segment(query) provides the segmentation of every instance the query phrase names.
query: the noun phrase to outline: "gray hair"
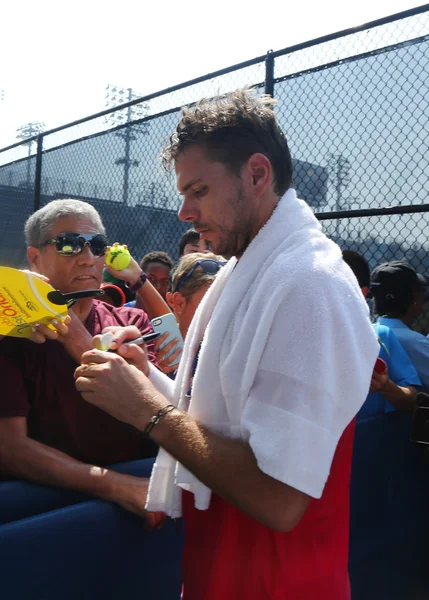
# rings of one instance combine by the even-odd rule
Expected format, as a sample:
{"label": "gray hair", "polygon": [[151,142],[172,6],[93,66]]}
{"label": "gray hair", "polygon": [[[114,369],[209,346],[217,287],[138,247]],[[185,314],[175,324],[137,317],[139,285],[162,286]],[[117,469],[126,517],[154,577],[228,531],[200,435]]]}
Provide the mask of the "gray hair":
{"label": "gray hair", "polygon": [[53,200],[31,215],[27,220],[24,227],[25,238],[27,246],[39,246],[48,239],[52,227],[58,218],[63,217],[84,217],[91,221],[97,228],[99,233],[105,234],[105,229],[100,216],[96,209],[90,204],[79,200],[71,199]]}

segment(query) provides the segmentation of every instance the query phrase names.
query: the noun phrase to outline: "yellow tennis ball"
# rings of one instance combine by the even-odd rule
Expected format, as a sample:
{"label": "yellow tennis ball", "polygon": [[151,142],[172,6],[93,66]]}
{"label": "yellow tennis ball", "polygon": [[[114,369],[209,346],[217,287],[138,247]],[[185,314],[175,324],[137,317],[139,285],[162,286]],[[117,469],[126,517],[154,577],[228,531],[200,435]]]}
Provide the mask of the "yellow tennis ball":
{"label": "yellow tennis ball", "polygon": [[129,250],[125,247],[121,245],[117,245],[110,248],[111,249],[107,252],[105,260],[106,264],[119,271],[127,268],[131,261],[131,256]]}

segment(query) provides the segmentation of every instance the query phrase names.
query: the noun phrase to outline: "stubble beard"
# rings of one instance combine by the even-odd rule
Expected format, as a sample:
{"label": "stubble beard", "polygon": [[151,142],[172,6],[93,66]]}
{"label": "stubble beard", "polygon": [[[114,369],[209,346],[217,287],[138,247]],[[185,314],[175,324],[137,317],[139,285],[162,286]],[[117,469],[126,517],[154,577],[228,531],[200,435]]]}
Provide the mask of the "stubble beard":
{"label": "stubble beard", "polygon": [[236,215],[233,226],[230,229],[219,227],[219,241],[212,244],[215,253],[228,259],[234,256],[241,257],[249,245],[253,238],[253,227],[254,221],[248,211],[248,201],[244,194],[242,189],[239,189],[235,198],[231,198],[231,204],[234,208]]}

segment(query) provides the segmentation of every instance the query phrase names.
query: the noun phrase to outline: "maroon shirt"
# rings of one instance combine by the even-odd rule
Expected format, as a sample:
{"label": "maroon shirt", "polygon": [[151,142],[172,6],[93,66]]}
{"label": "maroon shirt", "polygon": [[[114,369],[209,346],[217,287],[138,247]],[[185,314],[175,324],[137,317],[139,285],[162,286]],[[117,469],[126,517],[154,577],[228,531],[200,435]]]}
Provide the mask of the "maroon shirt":
{"label": "maroon shirt", "polygon": [[[77,365],[60,342],[48,340],[42,345],[16,338],[4,338],[0,343],[0,371],[1,375],[0,418],[15,417],[27,417],[29,437],[59,450],[81,461],[98,465],[104,465],[155,456],[158,448],[149,440],[144,440],[139,432],[130,426],[118,421],[100,409],[86,402],[75,388],[74,373]],[[146,313],[138,309],[122,307],[116,308],[94,299],[93,307],[85,325],[91,335],[99,334],[105,327],[115,325],[121,326],[134,325],[144,334],[152,332],[152,328]],[[150,362],[156,363],[152,344],[147,344]]]}

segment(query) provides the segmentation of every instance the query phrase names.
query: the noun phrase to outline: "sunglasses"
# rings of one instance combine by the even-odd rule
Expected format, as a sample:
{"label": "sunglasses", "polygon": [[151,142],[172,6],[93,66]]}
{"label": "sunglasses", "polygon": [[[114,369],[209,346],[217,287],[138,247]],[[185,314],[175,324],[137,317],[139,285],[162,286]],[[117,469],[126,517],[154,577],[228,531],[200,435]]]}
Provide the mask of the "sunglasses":
{"label": "sunglasses", "polygon": [[40,247],[52,244],[54,244],[57,253],[63,256],[72,256],[82,252],[87,243],[90,246],[92,254],[97,257],[105,256],[108,244],[106,236],[102,234],[88,234],[69,232],[63,232],[58,234],[55,238],[50,239],[42,243]]}
{"label": "sunglasses", "polygon": [[216,275],[220,268],[226,264],[226,261],[222,262],[210,259],[206,259],[197,262],[193,266],[179,281],[176,287],[176,293],[190,279],[195,270],[200,266],[203,272],[209,275]]}

